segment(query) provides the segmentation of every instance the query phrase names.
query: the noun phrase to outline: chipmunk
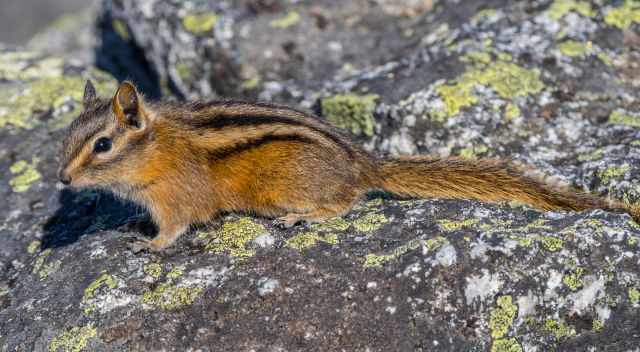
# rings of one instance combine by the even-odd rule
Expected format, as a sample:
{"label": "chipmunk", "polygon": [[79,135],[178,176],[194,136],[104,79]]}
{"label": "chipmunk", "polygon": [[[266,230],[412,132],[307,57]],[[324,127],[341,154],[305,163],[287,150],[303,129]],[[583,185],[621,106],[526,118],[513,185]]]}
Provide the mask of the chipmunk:
{"label": "chipmunk", "polygon": [[89,187],[105,189],[145,207],[158,227],[158,234],[153,240],[138,242],[138,247],[158,252],[168,247],[193,224],[207,222],[222,212],[246,212],[277,219],[278,224],[289,227],[301,221],[318,222],[346,213],[369,191],[383,191],[402,197],[463,198],[490,202],[515,200],[543,210],[582,210],[596,208],[627,211],[638,220],[640,213],[637,208],[576,190],[566,189],[546,183],[543,179],[529,176],[526,169],[506,160],[492,159],[443,158],[420,156],[385,159],[376,158],[352,142],[338,129],[310,114],[287,107],[268,104],[231,101],[176,103],[147,102],[131,82],[122,82],[112,99],[99,99],[91,82],[87,81],[84,92],[82,113],[71,123],[64,141],[59,177],[62,183],[79,188]]}

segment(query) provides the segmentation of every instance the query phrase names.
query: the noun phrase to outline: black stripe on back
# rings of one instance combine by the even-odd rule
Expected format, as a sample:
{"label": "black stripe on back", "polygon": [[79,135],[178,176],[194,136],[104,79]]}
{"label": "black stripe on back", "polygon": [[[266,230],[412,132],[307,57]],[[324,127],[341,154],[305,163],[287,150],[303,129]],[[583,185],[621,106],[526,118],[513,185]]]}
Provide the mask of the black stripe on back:
{"label": "black stripe on back", "polygon": [[259,147],[270,143],[282,141],[303,143],[308,144],[314,144],[315,141],[304,136],[295,134],[283,135],[279,135],[267,134],[255,139],[242,143],[237,144],[232,146],[228,146],[212,150],[209,151],[209,158],[217,160],[224,159]]}
{"label": "black stripe on back", "polygon": [[353,149],[351,145],[340,138],[336,132],[328,130],[332,127],[327,126],[327,130],[311,125],[297,119],[283,116],[261,115],[244,115],[236,116],[220,115],[207,120],[196,119],[190,120],[182,119],[181,121],[196,129],[211,129],[220,130],[224,128],[233,127],[258,126],[272,124],[284,124],[309,128],[311,130],[320,134],[333,142],[342,148],[346,152],[349,157],[353,157]]}

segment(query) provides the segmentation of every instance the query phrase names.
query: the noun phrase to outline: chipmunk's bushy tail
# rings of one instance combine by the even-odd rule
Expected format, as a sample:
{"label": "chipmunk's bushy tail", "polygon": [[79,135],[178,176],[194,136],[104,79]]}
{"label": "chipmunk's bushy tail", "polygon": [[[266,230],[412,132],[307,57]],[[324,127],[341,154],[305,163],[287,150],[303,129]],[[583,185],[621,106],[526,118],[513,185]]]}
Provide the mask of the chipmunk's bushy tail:
{"label": "chipmunk's bushy tail", "polygon": [[381,189],[400,196],[426,198],[432,197],[443,198],[471,199],[491,202],[508,201],[517,201],[544,210],[572,210],[579,211],[596,208],[628,212],[636,221],[640,220],[640,207],[628,205],[617,201],[610,201],[604,198],[550,182],[543,177],[531,175],[532,171],[522,166],[506,160],[490,159],[409,157],[379,161]]}

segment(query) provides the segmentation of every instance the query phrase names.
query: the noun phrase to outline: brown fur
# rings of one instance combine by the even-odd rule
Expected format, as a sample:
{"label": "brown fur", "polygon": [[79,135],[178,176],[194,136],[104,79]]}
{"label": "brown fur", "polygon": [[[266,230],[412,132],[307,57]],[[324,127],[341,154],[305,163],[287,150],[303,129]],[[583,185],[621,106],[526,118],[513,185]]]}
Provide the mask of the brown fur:
{"label": "brown fur", "polygon": [[[305,113],[285,107],[237,102],[166,104],[147,104],[130,83],[123,83],[111,101],[99,100],[88,81],[85,96],[85,111],[69,128],[60,174],[77,187],[101,187],[145,206],[160,229],[158,236],[143,246],[153,250],[165,249],[193,223],[205,222],[224,211],[240,211],[278,218],[283,225],[290,226],[301,220],[314,222],[345,214],[367,191],[382,190],[406,197],[464,198],[485,201],[518,201],[546,210],[581,210],[595,208],[628,211],[637,219],[640,211],[618,202],[608,202],[600,197],[551,185],[538,178],[527,176],[525,168],[505,160],[415,157],[379,161],[352,143],[335,128]],[[109,138],[113,144],[109,152],[95,153],[94,146],[99,138]]]}

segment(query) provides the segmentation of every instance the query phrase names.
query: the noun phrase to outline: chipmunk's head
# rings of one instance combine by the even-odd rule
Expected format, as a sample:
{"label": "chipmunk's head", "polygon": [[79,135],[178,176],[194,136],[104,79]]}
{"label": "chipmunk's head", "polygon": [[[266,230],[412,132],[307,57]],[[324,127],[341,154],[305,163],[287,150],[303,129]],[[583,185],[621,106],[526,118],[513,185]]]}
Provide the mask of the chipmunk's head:
{"label": "chipmunk's head", "polygon": [[108,188],[120,185],[127,186],[127,175],[135,171],[132,168],[140,148],[143,148],[149,132],[149,113],[145,108],[143,100],[132,83],[126,82],[121,83],[112,100],[98,98],[92,82],[87,81],[84,92],[83,103],[84,110],[69,126],[63,145],[63,151],[58,175],[61,182],[74,187],[101,187]]}

